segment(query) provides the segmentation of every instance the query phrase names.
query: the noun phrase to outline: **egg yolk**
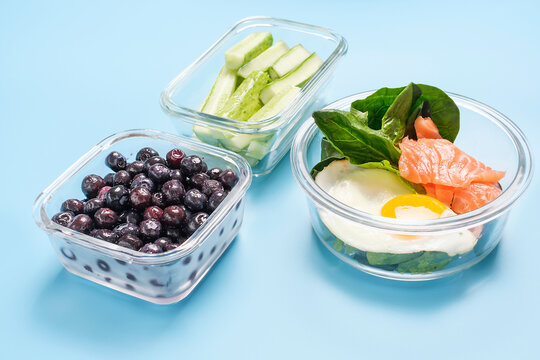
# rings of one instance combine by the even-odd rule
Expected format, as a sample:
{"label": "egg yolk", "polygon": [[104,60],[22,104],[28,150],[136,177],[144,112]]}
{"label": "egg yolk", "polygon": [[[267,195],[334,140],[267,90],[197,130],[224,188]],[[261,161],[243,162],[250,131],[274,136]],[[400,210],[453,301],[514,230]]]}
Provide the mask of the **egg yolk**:
{"label": "egg yolk", "polygon": [[[443,213],[449,208],[438,200],[429,196],[420,194],[405,194],[393,198],[384,204],[381,210],[381,215],[385,217],[396,218],[426,219],[433,218],[440,218]],[[408,212],[409,216],[402,216]]]}

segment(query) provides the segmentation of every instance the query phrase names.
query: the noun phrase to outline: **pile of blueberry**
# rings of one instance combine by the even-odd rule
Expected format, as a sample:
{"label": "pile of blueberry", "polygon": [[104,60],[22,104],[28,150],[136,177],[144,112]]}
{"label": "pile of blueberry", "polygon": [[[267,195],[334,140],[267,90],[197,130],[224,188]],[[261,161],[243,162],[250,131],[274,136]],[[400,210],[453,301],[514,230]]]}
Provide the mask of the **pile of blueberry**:
{"label": "pile of blueberry", "polygon": [[128,163],[125,157],[117,152],[110,152],[105,161],[107,166],[114,171],[103,178],[94,174],[88,175],[83,179],[81,188],[87,200],[69,199],[62,203],[60,212],[51,217],[53,221],[76,231],[134,250],[146,253],[159,253],[175,249],[198,229],[225,198],[239,179],[233,170],[215,168],[208,170],[207,165],[200,156],[194,155],[187,156],[181,149],[174,149],[168,152],[164,160],[153,148],[145,147],[136,154],[136,161]]}

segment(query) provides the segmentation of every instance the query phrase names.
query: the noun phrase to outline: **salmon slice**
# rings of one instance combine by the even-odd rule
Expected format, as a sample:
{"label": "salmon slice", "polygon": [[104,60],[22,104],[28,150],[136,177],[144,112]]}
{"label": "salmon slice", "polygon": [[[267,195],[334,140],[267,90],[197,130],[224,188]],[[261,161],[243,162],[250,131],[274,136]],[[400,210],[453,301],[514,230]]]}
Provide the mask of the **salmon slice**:
{"label": "salmon slice", "polygon": [[502,192],[498,184],[477,182],[471,184],[464,188],[457,188],[455,192],[451,209],[458,214],[459,214],[471,211],[483,206],[497,198]]}
{"label": "salmon slice", "polygon": [[414,126],[416,133],[418,139],[424,138],[437,139],[443,139],[440,135],[437,127],[434,123],[430,117],[426,117],[418,116],[414,123]]}
{"label": "salmon slice", "polygon": [[502,191],[498,185],[492,183],[474,182],[465,187],[461,188],[451,187],[443,185],[429,184],[425,184],[423,185],[426,190],[426,194],[437,199],[442,202],[450,208],[456,213],[459,214],[471,211],[483,206],[492,201],[500,195]]}
{"label": "salmon slice", "polygon": [[453,187],[465,187],[474,182],[496,183],[506,174],[501,171],[496,171],[485,165],[459,149],[450,141],[443,139],[432,139],[422,138],[415,141],[405,137],[400,144],[400,148],[402,152],[399,162],[399,170],[402,177],[414,183],[443,185]]}

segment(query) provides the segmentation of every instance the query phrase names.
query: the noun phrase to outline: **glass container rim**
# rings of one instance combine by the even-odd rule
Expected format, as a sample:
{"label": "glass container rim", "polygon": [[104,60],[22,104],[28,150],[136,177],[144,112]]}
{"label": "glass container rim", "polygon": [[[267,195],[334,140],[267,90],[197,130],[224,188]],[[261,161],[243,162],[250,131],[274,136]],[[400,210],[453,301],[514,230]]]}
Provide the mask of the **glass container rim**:
{"label": "glass container rim", "polygon": [[[138,263],[153,264],[173,261],[189,254],[202,244],[209,235],[213,232],[229,213],[237,202],[242,200],[251,183],[252,177],[251,168],[245,159],[230,151],[214,147],[183,136],[175,135],[152,129],[134,129],[117,132],[107,137],[99,142],[77,160],[39,194],[34,202],[33,209],[33,216],[36,223],[39,227],[50,235],[61,237],[86,248],[90,248],[128,263]],[[97,156],[118,142],[131,138],[150,138],[174,144],[179,147],[186,146],[191,150],[221,158],[235,165],[238,169],[238,182],[218,208],[198,230],[176,249],[158,254],[147,254],[126,248],[77,232],[53,222],[47,215],[45,208],[49,201],[66,183],[89,163],[95,160]]]}
{"label": "glass container rim", "polygon": [[[161,93],[160,102],[162,109],[167,113],[176,117],[181,117],[188,122],[199,125],[203,124],[222,129],[242,133],[254,133],[276,129],[282,125],[278,120],[296,112],[298,108],[305,104],[324,78],[328,76],[340,58],[347,52],[348,44],[343,36],[327,28],[275,17],[259,16],[242,18],[230,28],[192,63],[173,79]],[[299,94],[295,98],[284,110],[270,118],[251,122],[240,121],[203,113],[193,109],[176,104],[172,99],[172,95],[185,78],[197,71],[200,66],[216,53],[223,43],[236,34],[238,30],[246,26],[252,27],[260,25],[289,28],[296,27],[296,31],[311,32],[313,35],[315,31],[326,34],[325,38],[333,40],[337,45],[321,67],[303,87]],[[319,33],[318,37],[324,37]]]}
{"label": "glass container rim", "polygon": [[[525,136],[521,130],[505,115],[485,104],[462,95],[446,92],[459,106],[469,109],[495,124],[508,136],[515,148],[518,160],[518,167],[515,175],[510,184],[497,199],[484,206],[473,211],[455,216],[432,220],[398,220],[370,214],[357,210],[336,200],[320,188],[310,176],[310,170],[307,166],[307,149],[319,130],[312,117],[305,122],[299,130],[293,142],[291,150],[291,166],[297,182],[309,198],[319,207],[350,220],[378,230],[393,233],[425,234],[471,228],[488,222],[498,217],[510,209],[515,202],[521,197],[531,181],[533,172],[532,155]],[[372,90],[351,95],[338,100],[327,105],[322,109],[346,109],[355,100],[364,98],[372,94],[377,90]]]}

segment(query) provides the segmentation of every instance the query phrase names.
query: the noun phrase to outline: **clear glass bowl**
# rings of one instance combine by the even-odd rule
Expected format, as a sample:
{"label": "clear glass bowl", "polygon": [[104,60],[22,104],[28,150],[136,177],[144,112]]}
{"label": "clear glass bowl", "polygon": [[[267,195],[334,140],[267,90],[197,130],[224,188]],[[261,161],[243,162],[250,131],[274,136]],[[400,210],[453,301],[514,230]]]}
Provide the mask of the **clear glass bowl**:
{"label": "clear glass bowl", "polygon": [[[477,101],[459,95],[448,93],[458,106],[461,114],[460,131],[455,143],[460,148],[494,169],[506,171],[506,175],[500,182],[504,191],[498,198],[487,205],[468,213],[436,220],[398,220],[364,213],[337,201],[320,188],[310,176],[310,170],[320,159],[320,143],[322,134],[312,119],[306,121],[297,134],[291,149],[291,159],[294,176],[310,200],[309,209],[312,225],[317,236],[328,249],[341,260],[367,273],[386,278],[401,280],[428,280],[444,277],[469,268],[483,259],[495,248],[501,239],[509,211],[516,201],[524,192],[532,178],[532,167],[531,156],[524,134],[507,117],[490,107]],[[355,236],[386,236],[390,234],[423,237],[428,244],[443,236],[455,243],[458,232],[471,231],[478,239],[473,249],[465,253],[449,256],[445,253],[423,252],[424,258],[431,266],[418,266],[418,262],[401,265],[395,263],[405,262],[406,257],[393,259],[389,258],[379,262],[370,254],[371,264],[366,252],[349,245],[355,239],[339,239],[327,227],[321,218],[337,220],[354,230]],[[369,91],[346,97],[329,105],[324,108],[348,110],[352,101],[369,96],[374,91]]]}
{"label": "clear glass bowl", "polygon": [[[251,183],[251,169],[245,160],[237,155],[193,140],[153,130],[129,130],[109,136],[91,149],[70,167],[38,196],[34,205],[33,212],[35,221],[48,235],[51,243],[62,265],[69,271],[79,276],[108,287],[148,301],[160,304],[167,304],[179,301],[189,294],[221,256],[238,233],[242,224],[244,209],[244,196]],[[158,254],[145,254],[88,236],[57,224],[50,220],[53,215],[58,212],[63,201],[81,196],[80,186],[83,178],[92,173],[103,175],[111,171],[106,166],[104,161],[109,152],[116,150],[132,160],[139,148],[150,146],[163,155],[173,148],[178,147],[188,153],[203,156],[209,167],[231,168],[238,174],[239,180],[225,200],[200,228],[186,241],[174,250]]]}
{"label": "clear glass bowl", "polygon": [[[194,62],[178,75],[161,93],[161,107],[170,116],[179,133],[185,136],[193,136],[194,126],[198,126],[195,132],[199,134],[199,139],[212,145],[229,149],[243,155],[251,165],[254,176],[260,176],[269,173],[289,150],[294,134],[300,125],[300,121],[304,113],[311,110],[322,89],[328,80],[338,61],[346,52],[347,44],[342,36],[324,28],[281,19],[266,17],[252,17],[241,20],[232,27]],[[301,44],[311,52],[316,52],[325,63],[303,87],[301,91],[288,107],[276,116],[260,121],[250,122],[238,121],[199,112],[199,108],[210,91],[220,69],[224,64],[224,52],[251,33],[260,31],[271,32],[275,41],[284,40],[290,48],[296,44]],[[250,157],[254,152],[247,151],[247,146],[239,145],[232,146],[229,140],[233,138],[243,139],[242,144],[249,144],[251,140],[258,140],[265,145],[256,157]],[[211,134],[226,134],[227,139],[216,137]],[[206,136],[200,134],[210,134]]]}

